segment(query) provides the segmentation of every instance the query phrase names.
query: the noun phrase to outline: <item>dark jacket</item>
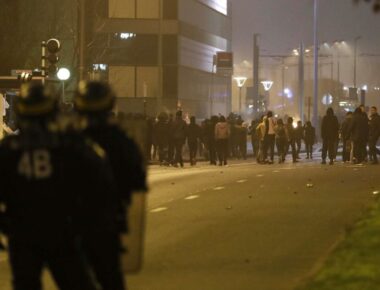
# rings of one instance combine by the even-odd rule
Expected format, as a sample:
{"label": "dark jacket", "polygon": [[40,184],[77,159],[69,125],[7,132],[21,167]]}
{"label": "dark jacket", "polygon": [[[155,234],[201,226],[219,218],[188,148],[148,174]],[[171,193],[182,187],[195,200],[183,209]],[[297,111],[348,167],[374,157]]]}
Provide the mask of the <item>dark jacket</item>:
{"label": "dark jacket", "polygon": [[304,139],[304,128],[301,126],[297,126],[295,129],[295,136],[296,140],[300,140]]}
{"label": "dark jacket", "polygon": [[184,144],[186,137],[186,129],[187,125],[185,121],[183,119],[177,118],[178,119],[174,120],[171,126],[171,131],[173,140],[181,140]]}
{"label": "dark jacket", "polygon": [[294,142],[295,140],[295,130],[292,124],[286,124],[285,127],[286,137],[288,142]]}
{"label": "dark jacket", "polygon": [[195,124],[189,124],[187,127],[187,133],[188,143],[194,143],[201,139],[201,128],[199,125]]}
{"label": "dark jacket", "polygon": [[342,140],[350,140],[351,136],[350,131],[352,125],[352,121],[353,121],[352,117],[347,117],[343,122],[341,126],[341,136]]}
{"label": "dark jacket", "polygon": [[323,117],[321,129],[321,135],[323,140],[329,140],[333,141],[338,140],[339,134],[339,123],[337,117],[333,114],[328,114]]}
{"label": "dark jacket", "polygon": [[360,113],[356,114],[354,114],[350,130],[351,138],[353,141],[360,142],[358,141],[364,142],[368,141],[369,131],[369,127],[368,120],[367,116]]}
{"label": "dark jacket", "polygon": [[154,128],[154,132],[157,145],[161,146],[162,147],[168,146],[169,142],[169,124],[164,120],[159,120],[156,124]]}
{"label": "dark jacket", "polygon": [[305,143],[310,144],[314,144],[315,142],[316,137],[315,128],[312,126],[306,126],[304,129],[304,137]]}
{"label": "dark jacket", "polygon": [[372,114],[369,122],[369,137],[374,140],[376,140],[379,138],[380,134],[380,117],[378,113]]}

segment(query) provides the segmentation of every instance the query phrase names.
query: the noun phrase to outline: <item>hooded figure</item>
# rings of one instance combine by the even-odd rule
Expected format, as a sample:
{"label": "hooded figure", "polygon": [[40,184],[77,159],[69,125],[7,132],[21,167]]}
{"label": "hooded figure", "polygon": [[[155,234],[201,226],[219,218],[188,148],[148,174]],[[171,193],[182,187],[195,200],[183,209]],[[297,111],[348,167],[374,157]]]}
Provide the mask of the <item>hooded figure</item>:
{"label": "hooded figure", "polygon": [[326,164],[327,152],[330,160],[330,165],[334,165],[334,160],[336,157],[336,149],[337,143],[339,139],[339,123],[337,118],[334,114],[333,108],[328,108],[324,117],[323,117],[321,129],[321,134],[323,142],[322,153],[322,164]]}
{"label": "hooded figure", "polygon": [[350,132],[353,143],[354,149],[353,147],[353,152],[355,163],[360,163],[364,161],[367,155],[366,150],[366,145],[368,141],[369,131],[368,117],[361,111],[360,107],[355,110],[351,126]]}

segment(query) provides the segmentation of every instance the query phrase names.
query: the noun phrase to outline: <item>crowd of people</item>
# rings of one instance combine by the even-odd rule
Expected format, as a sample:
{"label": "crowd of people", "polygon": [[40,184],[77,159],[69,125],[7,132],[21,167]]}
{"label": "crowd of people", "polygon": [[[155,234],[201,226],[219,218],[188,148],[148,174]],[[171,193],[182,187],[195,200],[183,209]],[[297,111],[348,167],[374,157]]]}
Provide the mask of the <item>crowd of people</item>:
{"label": "crowd of people", "polygon": [[[278,118],[270,110],[258,120],[254,120],[248,125],[241,117],[231,113],[227,118],[223,116],[213,116],[209,119],[205,119],[198,125],[194,116],[190,117],[187,123],[179,110],[174,117],[165,113],[159,114],[156,120],[149,119],[148,141],[146,154],[150,160],[158,159],[160,165],[179,167],[184,167],[183,153],[186,143],[189,154],[190,165],[194,166],[199,158],[208,160],[211,165],[227,165],[229,159],[247,159],[247,143],[251,142],[253,158],[260,164],[274,164],[276,154],[278,163],[284,163],[290,154],[292,163],[297,163],[300,159],[300,153],[303,147],[306,154],[306,159],[313,159],[314,146],[317,142],[317,132],[309,120],[304,124],[300,121],[295,122],[292,117]],[[377,155],[379,152],[376,147],[377,141],[380,135],[380,119],[375,106],[371,107],[368,116],[365,106],[361,105],[353,112],[347,112],[345,118],[340,124],[332,108],[328,108],[321,122],[320,134],[322,146],[322,164],[326,164],[328,158],[331,165],[336,161],[340,142],[342,146],[342,162],[361,163],[370,160],[374,165],[378,163]]]}

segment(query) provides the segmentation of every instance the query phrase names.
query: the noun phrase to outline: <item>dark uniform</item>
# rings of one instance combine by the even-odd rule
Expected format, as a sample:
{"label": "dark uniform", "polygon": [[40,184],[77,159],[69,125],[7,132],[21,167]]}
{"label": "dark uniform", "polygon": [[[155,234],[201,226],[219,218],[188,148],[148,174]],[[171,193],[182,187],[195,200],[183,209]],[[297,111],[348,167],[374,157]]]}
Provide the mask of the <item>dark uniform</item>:
{"label": "dark uniform", "polygon": [[[27,97],[16,102],[16,110],[20,117],[20,134],[16,136],[8,136],[0,143],[0,166],[1,200],[6,206],[6,224],[5,229],[9,242],[10,263],[13,277],[13,289],[18,290],[42,290],[41,275],[44,266],[48,267],[60,290],[71,290],[96,289],[91,279],[80,248],[80,235],[83,229],[91,225],[98,227],[108,226],[101,217],[107,216],[108,204],[107,199],[103,198],[105,188],[113,187],[111,172],[104,161],[104,151],[92,144],[74,135],[70,137],[56,129],[49,121],[48,115],[54,112],[54,100],[44,96],[43,86],[34,86],[27,91]],[[103,222],[98,224],[97,219]]]}
{"label": "dark uniform", "polygon": [[[127,208],[131,201],[131,193],[134,191],[146,191],[146,173],[143,160],[139,149],[133,140],[126,136],[118,125],[110,121],[109,117],[109,112],[112,108],[114,103],[115,97],[108,85],[98,82],[90,82],[86,83],[81,83],[75,101],[76,109],[87,117],[88,122],[88,126],[84,129],[84,133],[102,146],[105,150],[109,158],[115,178],[117,191],[115,195],[113,192],[106,192],[110,195],[113,195],[116,209],[113,214],[119,225],[117,229],[106,229],[102,232],[97,231],[89,232],[85,243],[89,258],[94,268],[97,278],[104,290],[120,290],[125,289],[121,268],[120,261],[121,246],[120,241],[120,232],[128,232],[126,216]],[[99,248],[103,250],[99,254]]]}

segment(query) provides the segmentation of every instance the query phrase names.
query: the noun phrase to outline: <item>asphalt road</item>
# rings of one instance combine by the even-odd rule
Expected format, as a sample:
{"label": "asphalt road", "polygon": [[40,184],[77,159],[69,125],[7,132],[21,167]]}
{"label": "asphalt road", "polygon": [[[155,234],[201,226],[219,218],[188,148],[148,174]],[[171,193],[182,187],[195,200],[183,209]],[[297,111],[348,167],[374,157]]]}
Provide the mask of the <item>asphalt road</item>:
{"label": "asphalt road", "polygon": [[[374,191],[380,190],[379,166],[354,166],[345,164],[327,165],[323,166],[316,162],[302,162],[297,164],[271,165],[257,165],[247,161],[224,167],[211,167],[204,164],[193,168],[187,167],[183,169],[151,167],[149,176],[151,190],[149,196],[144,268],[142,272],[137,275],[128,276],[129,290],[290,290],[320,265],[330,250],[342,237],[348,225],[352,225],[365,209],[375,198]],[[0,289],[9,290],[9,272],[4,256],[0,256]],[[49,284],[46,290],[56,289]]]}

